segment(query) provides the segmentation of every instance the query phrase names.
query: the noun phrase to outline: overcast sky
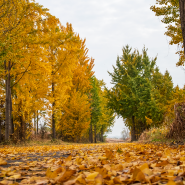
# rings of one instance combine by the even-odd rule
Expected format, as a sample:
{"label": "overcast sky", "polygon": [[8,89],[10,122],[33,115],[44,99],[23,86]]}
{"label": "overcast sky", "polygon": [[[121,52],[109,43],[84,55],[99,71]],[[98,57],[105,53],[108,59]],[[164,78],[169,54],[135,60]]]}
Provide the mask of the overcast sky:
{"label": "overcast sky", "polygon": [[[177,51],[177,46],[172,46],[168,44],[170,38],[164,35],[165,30],[165,25],[161,22],[161,18],[155,16],[154,12],[150,11],[150,6],[155,4],[156,0],[35,0],[40,4],[49,9],[50,13],[60,19],[60,21],[64,26],[68,22],[72,24],[75,32],[79,33],[81,38],[86,38],[86,45],[89,50],[89,57],[93,57],[95,60],[95,65],[94,69],[96,77],[105,81],[109,88],[111,79],[106,71],[112,71],[112,65],[115,65],[117,56],[121,56],[122,52],[122,47],[128,44],[133,48],[137,48],[141,52],[144,45],[148,50],[148,55],[152,58],[157,57],[157,65],[163,74],[167,69],[173,78],[174,85],[184,86],[185,72],[181,67],[176,67],[176,63],[178,60],[178,55],[174,53]],[[120,117],[116,122],[109,137],[120,137],[122,129],[125,127],[123,121]]]}

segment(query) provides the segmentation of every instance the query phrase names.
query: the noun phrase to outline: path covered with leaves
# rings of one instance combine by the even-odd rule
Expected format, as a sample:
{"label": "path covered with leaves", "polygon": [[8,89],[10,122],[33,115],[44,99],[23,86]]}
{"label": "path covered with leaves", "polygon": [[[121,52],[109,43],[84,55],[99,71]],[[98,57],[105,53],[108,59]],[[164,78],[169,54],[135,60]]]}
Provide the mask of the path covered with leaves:
{"label": "path covered with leaves", "polygon": [[40,185],[45,184],[57,184],[72,185],[74,184],[79,185],[92,184],[99,185],[106,184],[110,185],[115,184],[165,184],[172,185],[179,184],[177,185],[185,184],[185,149],[184,145],[173,148],[162,145],[148,145],[124,143],[114,144],[96,144],[66,145],[44,146],[22,147],[6,147],[0,148],[0,184],[36,184]]}

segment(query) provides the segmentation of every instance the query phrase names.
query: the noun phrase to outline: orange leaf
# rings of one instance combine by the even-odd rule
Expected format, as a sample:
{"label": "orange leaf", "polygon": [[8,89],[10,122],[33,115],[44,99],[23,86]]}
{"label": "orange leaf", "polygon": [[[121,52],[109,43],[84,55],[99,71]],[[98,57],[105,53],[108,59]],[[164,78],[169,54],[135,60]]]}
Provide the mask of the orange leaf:
{"label": "orange leaf", "polygon": [[70,179],[72,175],[76,173],[76,171],[74,170],[68,170],[64,172],[58,177],[57,178],[57,182],[64,182]]}

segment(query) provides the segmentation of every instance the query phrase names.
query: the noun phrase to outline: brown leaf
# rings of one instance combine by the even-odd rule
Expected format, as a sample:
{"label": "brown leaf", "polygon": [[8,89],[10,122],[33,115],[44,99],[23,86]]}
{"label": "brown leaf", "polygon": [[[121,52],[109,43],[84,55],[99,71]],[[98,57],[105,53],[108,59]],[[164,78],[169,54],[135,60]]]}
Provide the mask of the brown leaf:
{"label": "brown leaf", "polygon": [[53,179],[57,177],[57,172],[56,171],[52,172],[50,172],[52,171],[48,168],[46,172],[46,176],[49,178],[52,178]]}
{"label": "brown leaf", "polygon": [[136,168],[135,168],[133,172],[133,178],[132,176],[133,180],[143,182],[143,181],[146,182],[148,181],[145,179],[145,175],[144,174],[140,169]]}
{"label": "brown leaf", "polygon": [[95,178],[95,185],[103,185],[103,178],[101,174],[98,174]]}
{"label": "brown leaf", "polygon": [[117,184],[122,184],[121,180],[120,182],[120,177],[115,177],[113,180],[114,183]]}
{"label": "brown leaf", "polygon": [[84,185],[86,184],[85,177],[86,176],[82,174],[80,175],[76,178],[76,183],[78,183]]}
{"label": "brown leaf", "polygon": [[60,182],[64,182],[70,179],[72,175],[76,173],[76,171],[74,170],[68,170],[64,172],[60,175],[60,176],[56,178],[57,182],[62,183]]}
{"label": "brown leaf", "polygon": [[7,163],[4,159],[0,158],[0,165],[7,165]]}
{"label": "brown leaf", "polygon": [[63,183],[63,185],[74,185],[76,182],[75,178],[74,180],[70,180]]}
{"label": "brown leaf", "polygon": [[156,167],[159,167],[164,166],[170,163],[166,160],[162,162],[156,164]]}
{"label": "brown leaf", "polygon": [[90,181],[95,179],[95,177],[100,173],[98,172],[93,172],[95,173],[91,173],[87,176],[86,180],[90,180]]}
{"label": "brown leaf", "polygon": [[105,150],[107,159],[111,159],[114,158],[113,151],[107,150]]}
{"label": "brown leaf", "polygon": [[98,174],[101,174],[103,178],[106,177],[108,171],[106,171],[108,170],[104,168],[100,168],[99,167],[95,168],[95,171],[100,173]]}
{"label": "brown leaf", "polygon": [[57,174],[61,173],[65,171],[64,167],[60,167],[58,168],[53,172],[57,172],[55,173]]}

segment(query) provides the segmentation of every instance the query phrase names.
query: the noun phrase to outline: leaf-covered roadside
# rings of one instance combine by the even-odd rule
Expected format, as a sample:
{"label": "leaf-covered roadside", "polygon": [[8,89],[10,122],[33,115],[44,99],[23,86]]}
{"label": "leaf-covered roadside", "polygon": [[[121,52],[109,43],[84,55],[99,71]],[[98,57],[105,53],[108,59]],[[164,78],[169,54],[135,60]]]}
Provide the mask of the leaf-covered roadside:
{"label": "leaf-covered roadside", "polygon": [[82,145],[41,146],[27,147],[11,147],[1,148],[0,151],[1,158],[0,159],[0,184],[62,184],[66,185],[81,184],[93,184],[97,185],[106,184],[110,185],[113,184],[136,184],[140,183],[149,184],[185,184],[185,154],[184,145],[180,146],[177,148],[171,148],[165,145],[156,145],[130,144],[122,143],[120,144],[112,144]]}

